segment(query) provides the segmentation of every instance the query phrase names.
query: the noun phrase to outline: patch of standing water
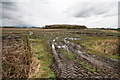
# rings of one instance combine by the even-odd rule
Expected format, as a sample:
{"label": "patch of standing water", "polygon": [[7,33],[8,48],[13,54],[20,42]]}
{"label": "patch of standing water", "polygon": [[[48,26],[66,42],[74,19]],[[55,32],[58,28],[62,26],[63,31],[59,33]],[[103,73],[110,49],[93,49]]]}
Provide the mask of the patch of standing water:
{"label": "patch of standing water", "polygon": [[31,31],[29,31],[28,34],[31,35],[34,33]]}
{"label": "patch of standing water", "polygon": [[73,40],[80,40],[82,38],[68,38],[66,39]]}
{"label": "patch of standing water", "polygon": [[55,46],[52,42],[52,49],[53,53],[57,55],[57,53],[55,49]]}

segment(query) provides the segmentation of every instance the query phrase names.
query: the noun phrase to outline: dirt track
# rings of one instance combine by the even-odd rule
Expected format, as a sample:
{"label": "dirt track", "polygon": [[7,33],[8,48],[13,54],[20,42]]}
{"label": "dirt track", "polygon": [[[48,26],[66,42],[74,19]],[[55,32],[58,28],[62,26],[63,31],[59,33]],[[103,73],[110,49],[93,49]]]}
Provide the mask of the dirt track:
{"label": "dirt track", "polygon": [[[80,40],[80,38],[76,38],[62,37],[56,37],[56,38],[52,40],[52,50],[54,57],[53,61],[53,65],[52,67],[54,71],[56,74],[57,78],[84,78],[82,77],[87,78],[118,78],[119,76],[117,63],[118,61],[108,58],[106,58],[94,55],[88,54],[85,52],[84,48],[77,44],[70,42],[69,39],[73,40],[78,39]],[[66,52],[71,52],[71,53],[76,55],[75,58],[77,59],[73,60],[69,60],[66,55],[64,55],[61,51],[61,50],[68,51]],[[90,66],[92,66],[92,68],[96,71],[91,71],[91,70],[84,68],[86,67],[78,62],[83,62]]]}

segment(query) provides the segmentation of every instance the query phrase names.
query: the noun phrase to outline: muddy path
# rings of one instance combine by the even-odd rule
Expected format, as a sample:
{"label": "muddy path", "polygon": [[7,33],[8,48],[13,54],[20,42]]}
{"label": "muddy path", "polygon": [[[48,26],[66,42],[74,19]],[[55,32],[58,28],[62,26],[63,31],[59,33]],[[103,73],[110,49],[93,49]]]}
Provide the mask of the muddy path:
{"label": "muddy path", "polygon": [[[55,37],[57,38],[53,39],[51,45],[52,43],[52,50],[54,58],[53,59],[53,63],[52,67],[54,72],[56,73],[56,77],[59,78],[117,78],[119,77],[119,73],[117,67],[117,61],[112,59],[108,59],[101,57],[89,54],[88,54],[85,52],[83,47],[79,45],[69,41],[70,40],[80,40],[80,38],[76,38],[62,37]],[[63,50],[75,55],[75,59],[73,60],[66,58],[69,56],[67,56],[60,51]],[[85,64],[80,64],[83,63]],[[111,65],[112,64],[114,65]],[[90,68],[91,67],[93,68]]]}

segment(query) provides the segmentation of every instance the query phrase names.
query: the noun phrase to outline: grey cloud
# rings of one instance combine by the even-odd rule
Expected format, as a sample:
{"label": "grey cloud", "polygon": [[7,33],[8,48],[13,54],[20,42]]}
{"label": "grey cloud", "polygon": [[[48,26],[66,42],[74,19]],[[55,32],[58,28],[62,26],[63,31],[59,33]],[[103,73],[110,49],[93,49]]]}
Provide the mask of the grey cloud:
{"label": "grey cloud", "polygon": [[2,2],[2,8],[4,12],[4,9],[11,10],[17,10],[17,6],[15,2]]}
{"label": "grey cloud", "polygon": [[78,3],[73,6],[72,5],[72,9],[69,9],[68,12],[69,13],[73,16],[78,18],[81,17],[85,18],[88,17],[96,15],[100,15],[109,16],[117,15],[117,11],[116,13],[117,10],[115,12],[111,11],[117,9],[116,7],[118,6],[114,3],[110,2],[95,2],[97,3],[93,2],[92,3],[90,2],[85,2],[83,3]]}
{"label": "grey cloud", "polygon": [[2,16],[2,3],[0,3],[0,20]]}
{"label": "grey cloud", "polygon": [[4,18],[3,21],[3,26],[6,25],[25,25],[25,23],[24,23],[20,20],[21,21],[10,19]]}
{"label": "grey cloud", "polygon": [[118,26],[120,29],[120,2],[119,0],[118,7]]}
{"label": "grey cloud", "polygon": [[3,11],[2,18],[3,19],[10,19],[15,20],[19,20],[19,18],[22,18],[22,15],[17,14],[13,14],[16,12],[8,11]]}
{"label": "grey cloud", "polygon": [[[3,25],[37,25],[39,26],[47,24],[65,23],[70,24],[80,24],[81,26],[81,23],[89,26],[93,26],[94,28],[94,25],[98,26],[104,26],[108,25],[112,26],[117,24],[117,17],[115,17],[113,16],[118,14],[117,13],[118,9],[117,11],[116,4],[118,3],[112,3],[106,2],[108,3],[102,2],[77,2],[77,3],[73,1],[74,3],[68,5],[68,3],[67,1],[64,5],[61,1],[60,3],[61,0],[58,0],[58,2],[54,0],[29,0],[32,2],[25,2],[25,0],[21,0],[19,3],[20,0],[19,0],[15,2],[9,2],[10,0],[2,0],[5,1],[9,1],[7,2],[3,2],[2,5],[2,19]],[[96,17],[91,17],[91,16],[95,16]],[[101,16],[96,16],[99,15]],[[70,0],[66,0],[68,1]],[[12,1],[14,0],[11,0]]]}
{"label": "grey cloud", "polygon": [[2,24],[5,25],[22,25],[26,23],[21,19],[22,18],[22,14],[20,12],[19,14],[19,9],[16,2],[2,2]]}
{"label": "grey cloud", "polygon": [[1,2],[16,2],[20,0],[18,0],[1,0]]}

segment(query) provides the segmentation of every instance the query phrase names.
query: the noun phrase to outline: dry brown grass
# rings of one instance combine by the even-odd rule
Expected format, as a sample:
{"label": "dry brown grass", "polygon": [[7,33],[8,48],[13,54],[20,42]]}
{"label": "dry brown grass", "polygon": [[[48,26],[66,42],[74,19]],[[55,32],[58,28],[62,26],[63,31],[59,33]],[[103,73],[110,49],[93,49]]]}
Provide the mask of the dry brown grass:
{"label": "dry brown grass", "polygon": [[12,78],[18,78],[16,79],[23,78],[27,78],[29,77],[30,69],[30,65],[32,61],[31,60],[31,52],[29,51],[27,46],[20,41],[17,41],[18,38],[16,36],[10,35],[12,36],[8,36],[4,37],[2,43],[3,43],[2,46],[2,78],[9,78],[7,79]]}
{"label": "dry brown grass", "polygon": [[39,70],[39,69],[41,65],[39,64],[40,62],[36,57],[38,56],[34,54],[31,60],[32,60],[32,62],[30,66],[31,67],[29,75],[29,78],[33,78],[38,74]]}
{"label": "dry brown grass", "polygon": [[118,33],[118,31],[114,30],[102,30],[100,31],[109,32]]}
{"label": "dry brown grass", "polygon": [[[16,30],[23,31],[30,30],[37,31],[35,30],[39,31],[37,30],[44,31],[52,31],[61,30],[63,29],[46,29],[34,28],[2,28],[2,30],[9,30],[14,31],[14,30],[18,31]],[[63,30],[65,30],[64,28]]]}
{"label": "dry brown grass", "polygon": [[118,48],[117,43],[118,45],[118,40],[105,40],[100,43],[102,44],[98,44],[100,41],[97,42],[96,45],[91,46],[96,50],[102,53],[108,54],[112,53],[113,54],[117,53]]}
{"label": "dry brown grass", "polygon": [[2,79],[2,41],[0,39],[0,80]]}
{"label": "dry brown grass", "polygon": [[119,44],[119,40],[117,39],[99,39],[95,40],[89,40],[89,41],[84,43],[83,45],[87,47],[86,48],[90,50],[89,53],[93,53],[94,54],[98,53],[99,54],[106,55],[112,58],[118,58],[118,54]]}

